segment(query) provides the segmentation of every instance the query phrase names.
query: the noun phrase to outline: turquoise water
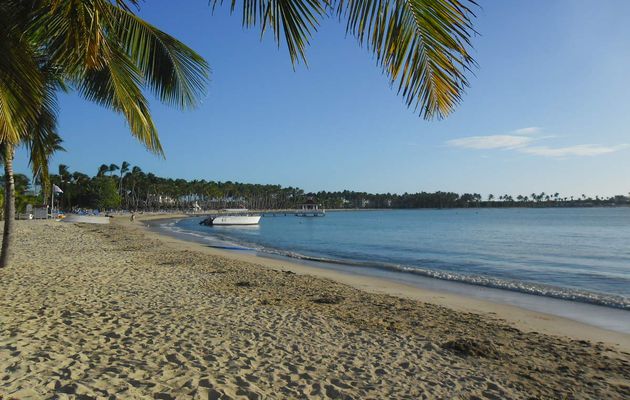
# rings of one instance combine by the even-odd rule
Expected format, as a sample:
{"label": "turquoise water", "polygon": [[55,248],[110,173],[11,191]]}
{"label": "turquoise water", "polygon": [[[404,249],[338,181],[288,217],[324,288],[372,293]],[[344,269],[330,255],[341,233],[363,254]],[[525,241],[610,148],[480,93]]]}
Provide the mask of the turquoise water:
{"label": "turquoise water", "polygon": [[263,217],[258,227],[217,226],[211,227],[199,225],[200,217],[160,223],[163,229],[194,236],[212,246],[251,249],[258,252],[310,260],[324,261],[356,267],[394,271],[403,281],[405,276],[418,275],[595,304],[630,310],[630,208],[543,208],[537,209],[475,209],[330,212],[323,218],[303,218],[291,216]]}

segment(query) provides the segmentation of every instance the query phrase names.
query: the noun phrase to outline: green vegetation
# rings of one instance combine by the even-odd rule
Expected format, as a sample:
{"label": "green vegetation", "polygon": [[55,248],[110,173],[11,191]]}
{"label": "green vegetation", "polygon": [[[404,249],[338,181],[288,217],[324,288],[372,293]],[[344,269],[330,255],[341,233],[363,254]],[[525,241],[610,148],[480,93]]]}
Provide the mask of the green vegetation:
{"label": "green vegetation", "polygon": [[115,181],[106,177],[97,177],[91,181],[91,185],[87,188],[90,194],[89,198],[93,201],[93,206],[98,209],[115,209],[120,207],[121,203],[121,197],[118,192],[118,188]]}
{"label": "green vegetation", "polygon": [[130,167],[129,162],[123,162],[120,169],[116,164],[102,164],[94,178],[80,172],[71,172],[66,165],[60,165],[59,174],[51,176],[51,180],[63,189],[64,193],[59,199],[60,207],[66,210],[81,208],[116,209],[155,211],[160,210],[191,210],[195,203],[204,209],[216,209],[242,207],[253,209],[285,209],[294,208],[312,196],[324,207],[330,209],[374,208],[379,209],[414,208],[520,207],[572,207],[626,205],[630,204],[630,197],[622,196],[589,198],[585,196],[576,197],[561,197],[559,193],[520,195],[515,197],[508,195],[489,195],[486,201],[477,193],[427,192],[396,194],[377,194],[349,191],[306,193],[302,189],[277,185],[252,184],[233,182],[222,182],[165,178],[143,172],[139,166]]}

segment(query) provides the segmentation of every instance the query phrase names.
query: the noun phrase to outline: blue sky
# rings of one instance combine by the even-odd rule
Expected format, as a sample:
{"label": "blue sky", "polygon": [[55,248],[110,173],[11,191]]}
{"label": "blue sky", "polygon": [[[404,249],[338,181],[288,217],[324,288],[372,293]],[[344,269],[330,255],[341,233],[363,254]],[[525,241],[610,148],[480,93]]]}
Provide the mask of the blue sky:
{"label": "blue sky", "polygon": [[[72,169],[94,174],[100,164],[129,162],[162,176],[298,186],[310,191],[346,189],[374,192],[407,192],[443,190],[500,194],[555,192],[566,194],[610,195],[630,192],[630,50],[629,0],[592,1],[584,0],[481,1],[475,25],[481,35],[475,37],[473,54],[479,64],[462,103],[447,120],[425,121],[408,109],[388,84],[369,53],[344,33],[344,26],[334,19],[323,21],[307,52],[309,66],[292,67],[285,48],[278,49],[269,35],[261,41],[258,31],[242,29],[239,15],[230,16],[226,6],[212,15],[205,0],[180,2],[153,0],[144,2],[140,14],[150,22],[182,40],[206,58],[212,67],[212,80],[202,105],[194,111],[181,112],[152,101],[152,109],[166,153],[166,160],[153,156],[130,136],[122,117],[72,95],[61,95],[60,131],[67,151],[53,158],[53,171],[60,162]],[[18,171],[27,172],[26,153],[20,149],[16,163]]]}

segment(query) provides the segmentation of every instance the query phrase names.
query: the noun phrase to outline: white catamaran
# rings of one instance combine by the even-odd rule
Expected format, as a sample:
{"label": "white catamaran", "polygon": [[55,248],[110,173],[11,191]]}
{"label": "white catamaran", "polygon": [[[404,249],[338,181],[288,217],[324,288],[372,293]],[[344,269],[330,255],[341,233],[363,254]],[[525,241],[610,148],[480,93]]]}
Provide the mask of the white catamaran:
{"label": "white catamaran", "polygon": [[259,224],[261,217],[260,215],[250,215],[247,209],[226,209],[222,211],[227,214],[220,214],[215,216],[211,216],[204,220],[202,224],[210,226],[217,225],[255,225]]}

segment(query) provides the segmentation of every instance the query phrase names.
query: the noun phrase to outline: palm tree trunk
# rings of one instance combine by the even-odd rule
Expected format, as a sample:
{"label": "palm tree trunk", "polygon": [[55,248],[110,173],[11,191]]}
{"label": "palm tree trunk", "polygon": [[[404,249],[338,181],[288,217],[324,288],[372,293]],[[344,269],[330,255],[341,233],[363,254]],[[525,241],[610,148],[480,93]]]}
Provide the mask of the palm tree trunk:
{"label": "palm tree trunk", "polygon": [[5,192],[4,215],[4,227],[2,245],[0,253],[0,268],[7,267],[9,263],[9,253],[14,231],[15,209],[15,190],[13,166],[14,149],[13,145],[7,144],[5,143],[3,150],[4,150]]}

